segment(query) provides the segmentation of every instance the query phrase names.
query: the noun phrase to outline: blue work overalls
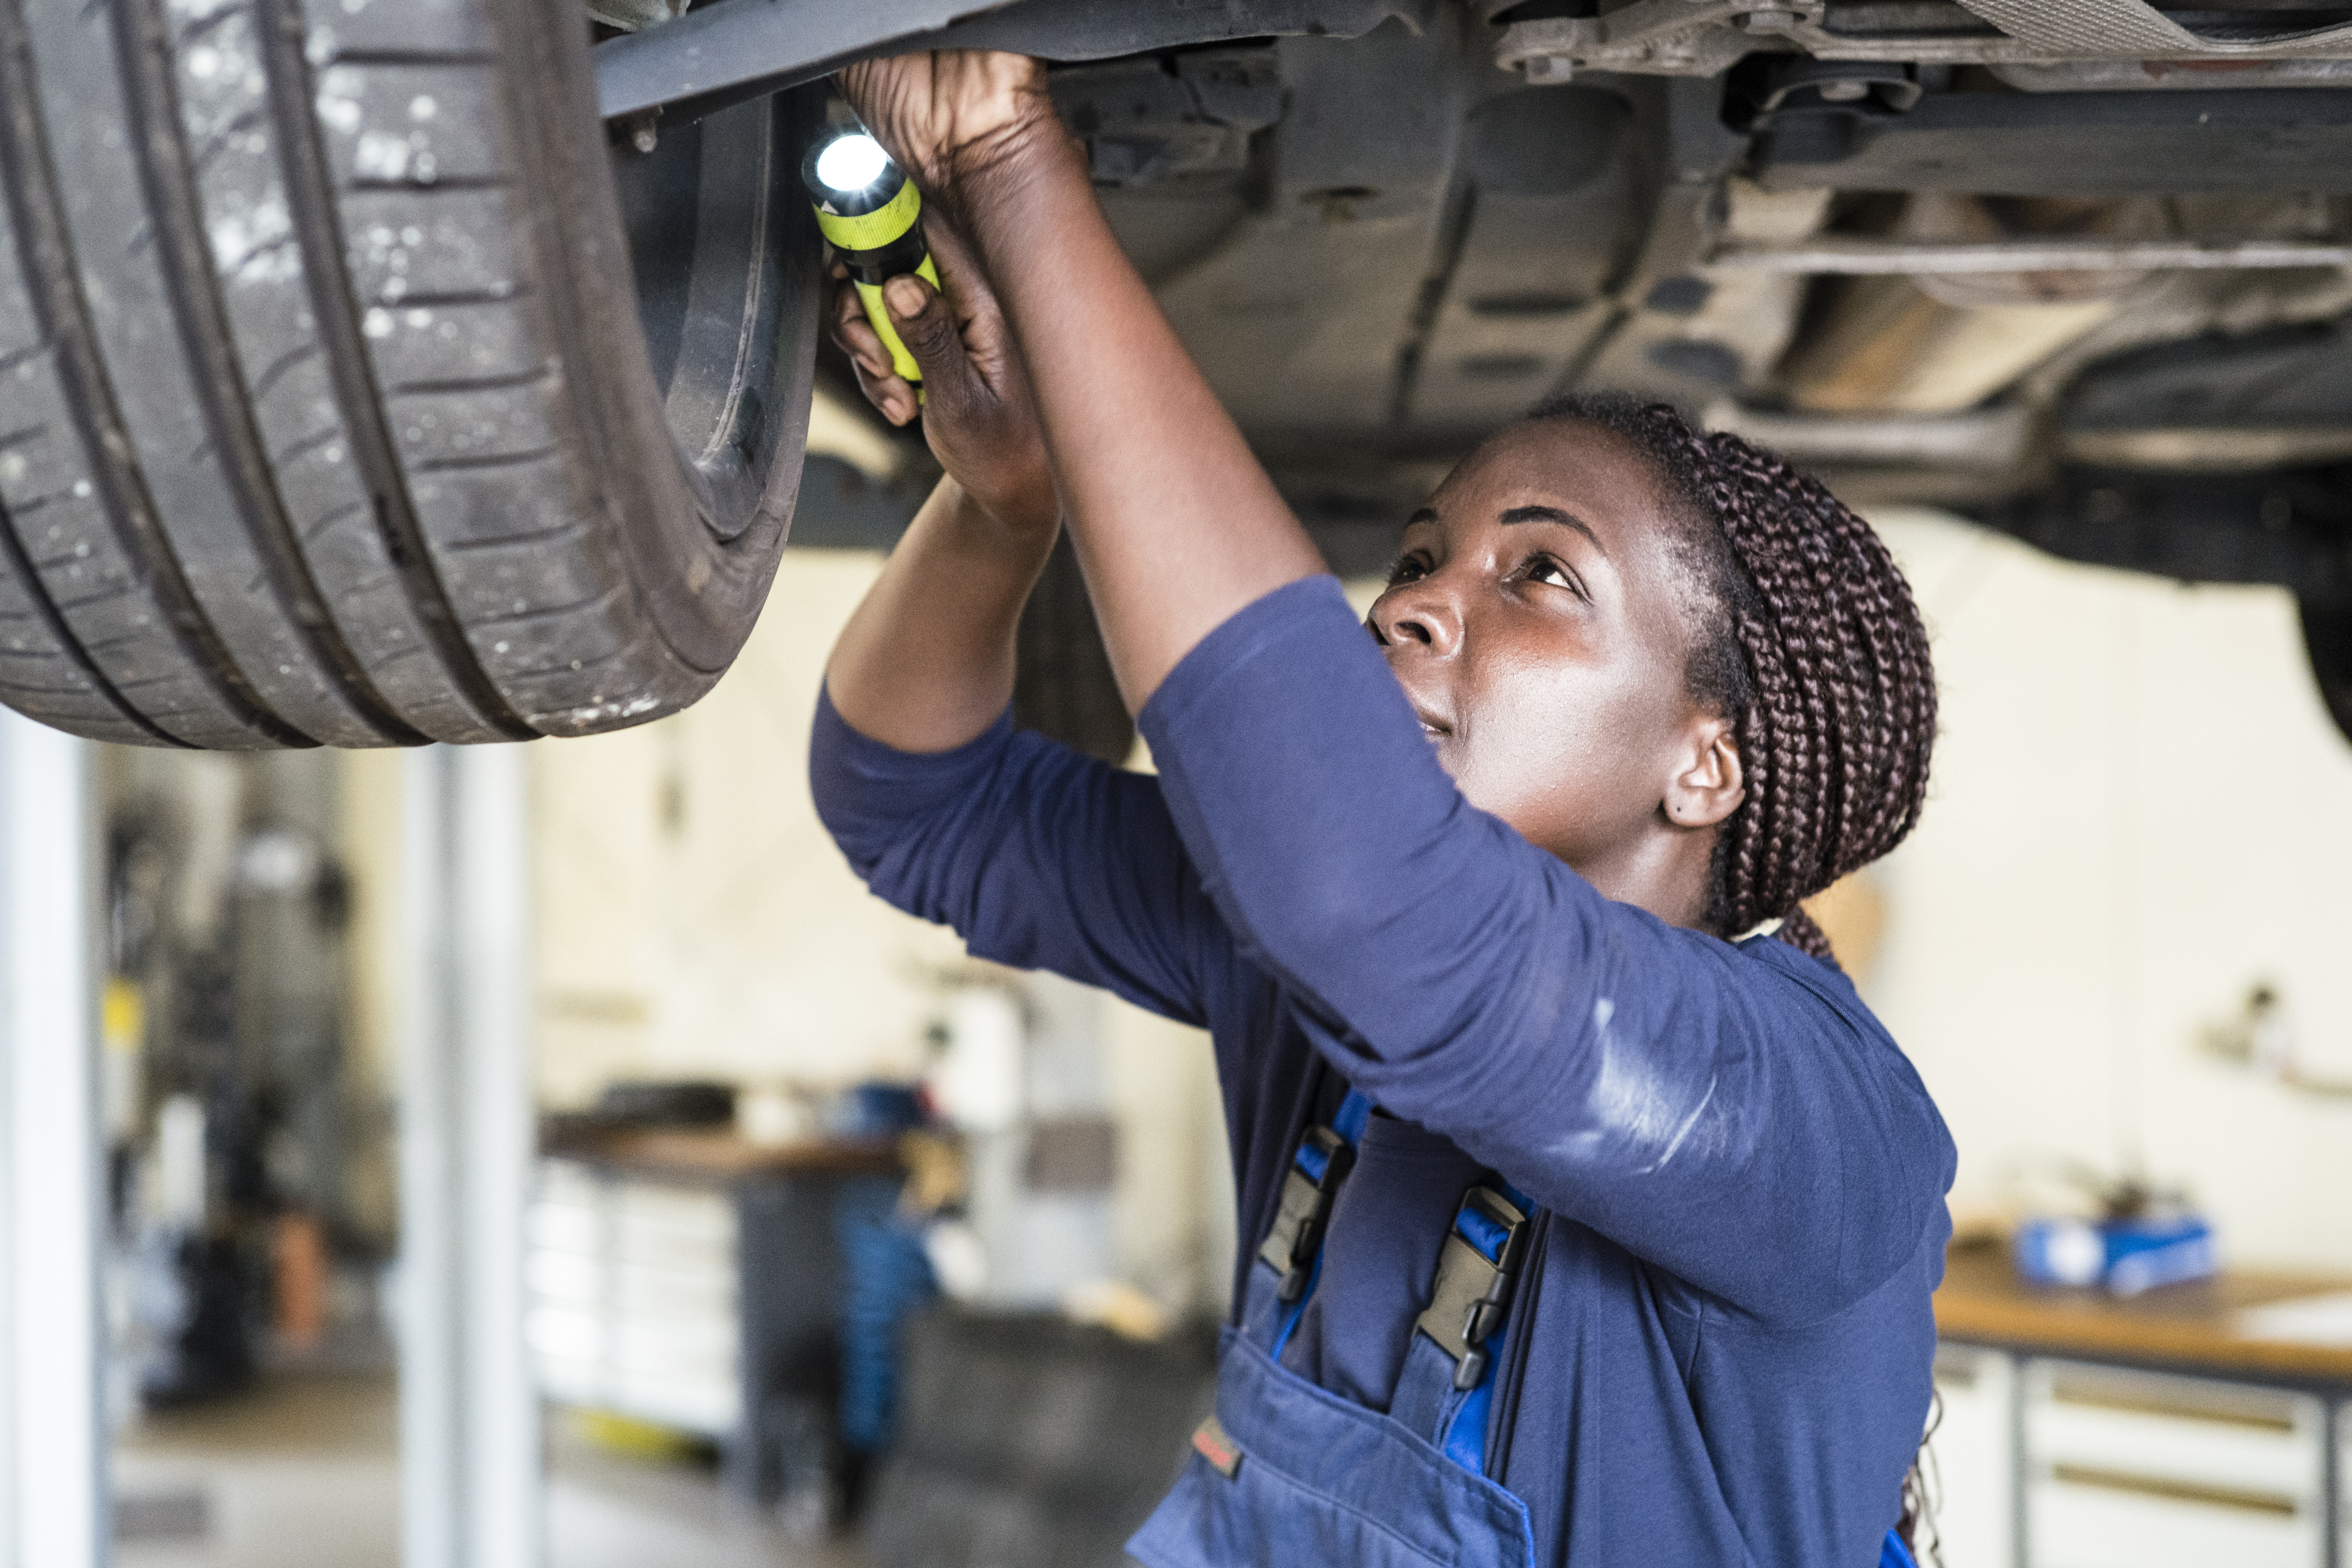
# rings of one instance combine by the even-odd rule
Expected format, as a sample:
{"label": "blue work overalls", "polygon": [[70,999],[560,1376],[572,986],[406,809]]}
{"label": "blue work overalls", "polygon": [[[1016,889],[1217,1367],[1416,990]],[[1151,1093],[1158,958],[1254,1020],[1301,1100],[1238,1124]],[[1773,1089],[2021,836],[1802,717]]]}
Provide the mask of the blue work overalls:
{"label": "blue work overalls", "polygon": [[[1497,1376],[1487,1346],[1503,1327],[1537,1211],[1528,1198],[1505,1183],[1474,1185],[1465,1194],[1440,1247],[1428,1308],[1420,1316],[1386,1414],[1333,1394],[1278,1363],[1318,1278],[1323,1230],[1370,1110],[1369,1100],[1351,1090],[1330,1125],[1308,1128],[1286,1174],[1276,1218],[1249,1270],[1237,1321],[1223,1330],[1214,1410],[1193,1435],[1193,1452],[1175,1487],[1127,1546],[1148,1568],[1302,1568],[1319,1563],[1361,1568],[1536,1568],[1527,1505],[1486,1472],[1486,1429]],[[1888,1531],[1879,1568],[1915,1568],[1897,1534]]]}

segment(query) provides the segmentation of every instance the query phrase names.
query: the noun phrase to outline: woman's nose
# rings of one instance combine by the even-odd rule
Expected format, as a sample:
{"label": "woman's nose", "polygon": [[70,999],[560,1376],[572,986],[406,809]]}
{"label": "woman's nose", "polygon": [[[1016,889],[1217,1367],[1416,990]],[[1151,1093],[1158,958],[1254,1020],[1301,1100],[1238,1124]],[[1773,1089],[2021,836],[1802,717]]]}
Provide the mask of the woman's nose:
{"label": "woman's nose", "polygon": [[1370,618],[1376,636],[1385,645],[1420,644],[1433,653],[1452,654],[1461,646],[1462,620],[1460,605],[1438,573],[1392,588],[1375,603]]}

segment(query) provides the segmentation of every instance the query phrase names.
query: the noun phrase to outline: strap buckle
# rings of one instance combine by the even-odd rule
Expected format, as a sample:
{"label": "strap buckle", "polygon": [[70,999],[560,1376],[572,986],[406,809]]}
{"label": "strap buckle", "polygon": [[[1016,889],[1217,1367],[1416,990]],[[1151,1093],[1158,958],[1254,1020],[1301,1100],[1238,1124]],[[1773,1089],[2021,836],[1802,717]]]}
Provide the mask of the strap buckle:
{"label": "strap buckle", "polygon": [[1310,1127],[1303,1136],[1284,1183],[1277,1215],[1260,1248],[1259,1256],[1280,1274],[1276,1299],[1287,1304],[1304,1296],[1339,1186],[1352,1167],[1355,1149],[1333,1129],[1318,1125]]}
{"label": "strap buckle", "polygon": [[1416,1321],[1416,1326],[1455,1360],[1454,1388],[1465,1392],[1479,1385],[1491,1361],[1484,1343],[1501,1327],[1513,1293],[1524,1251],[1529,1217],[1494,1189],[1479,1184],[1467,1189],[1440,1251],[1431,1304]]}

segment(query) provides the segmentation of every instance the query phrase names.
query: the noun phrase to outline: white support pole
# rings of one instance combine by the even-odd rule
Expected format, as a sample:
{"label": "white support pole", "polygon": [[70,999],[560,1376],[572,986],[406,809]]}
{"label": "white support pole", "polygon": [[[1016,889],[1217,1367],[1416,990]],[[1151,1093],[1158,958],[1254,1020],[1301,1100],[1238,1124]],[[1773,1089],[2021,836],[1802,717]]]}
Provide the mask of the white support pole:
{"label": "white support pole", "polygon": [[8,712],[0,712],[0,1568],[101,1568],[111,1561],[100,1259],[105,1209],[97,1092],[96,1005],[90,969],[98,910],[91,894],[96,847],[86,743]]}
{"label": "white support pole", "polygon": [[425,749],[411,756],[404,780],[403,923],[407,968],[401,1084],[403,1563],[405,1568],[532,1568],[541,1559],[541,1460],[538,1410],[525,1338],[524,1217],[534,1142],[528,1054],[530,989],[524,757],[518,747]]}

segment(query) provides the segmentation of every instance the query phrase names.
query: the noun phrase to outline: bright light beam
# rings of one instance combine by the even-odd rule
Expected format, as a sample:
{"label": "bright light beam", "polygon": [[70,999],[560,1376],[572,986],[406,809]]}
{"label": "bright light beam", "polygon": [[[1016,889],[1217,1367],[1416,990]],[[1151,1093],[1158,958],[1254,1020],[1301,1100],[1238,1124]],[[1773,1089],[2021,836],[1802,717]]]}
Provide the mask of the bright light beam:
{"label": "bright light beam", "polygon": [[828,188],[845,195],[864,189],[882,174],[890,161],[875,138],[862,132],[840,136],[823,150],[816,160],[815,175]]}

